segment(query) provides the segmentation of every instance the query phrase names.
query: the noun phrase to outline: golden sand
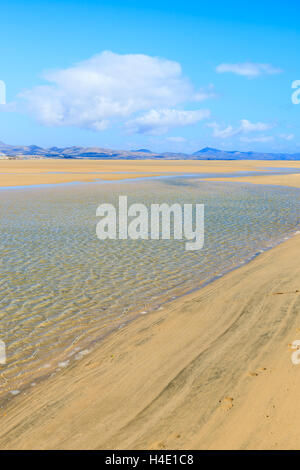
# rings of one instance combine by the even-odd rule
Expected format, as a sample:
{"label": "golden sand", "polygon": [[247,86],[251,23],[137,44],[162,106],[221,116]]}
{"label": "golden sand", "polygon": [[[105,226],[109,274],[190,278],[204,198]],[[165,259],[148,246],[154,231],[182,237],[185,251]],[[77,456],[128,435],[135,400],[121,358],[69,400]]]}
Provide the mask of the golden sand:
{"label": "golden sand", "polygon": [[142,317],[109,337],[91,354],[74,365],[35,387],[28,395],[18,395],[1,411],[0,426],[0,449],[7,449],[125,449],[171,449],[211,449],[261,449],[300,448],[300,415],[299,382],[300,367],[292,364],[290,344],[300,338],[300,237],[296,236],[283,244],[261,255],[251,262],[198,291],[171,303],[164,309]]}
{"label": "golden sand", "polygon": [[[300,162],[268,161],[182,161],[168,160],[170,161],[145,160],[73,160],[43,159],[39,160],[0,160],[0,186],[9,186],[62,183],[78,181],[83,182],[90,182],[98,179],[107,180],[119,180],[131,178],[178,173],[190,174],[202,172],[217,173],[215,172],[228,173],[239,171],[265,171],[265,168],[269,168],[273,167],[282,168],[286,167],[293,168],[300,168]],[[274,181],[280,177],[275,174]],[[294,179],[300,180],[297,174]],[[233,181],[238,181],[235,177]]]}
{"label": "golden sand", "polygon": [[[202,289],[167,305],[161,310],[143,316],[105,339],[93,353],[38,385],[26,394],[18,395],[0,411],[0,449],[229,449],[300,449],[300,410],[299,389],[300,365],[294,365],[291,360],[291,343],[300,338],[300,236],[295,237],[259,256],[248,264],[228,274]],[[227,171],[256,170],[267,166],[300,167],[300,162],[144,162],[89,162],[89,169],[101,168],[107,175],[124,168],[142,173],[176,171]],[[26,171],[32,174],[36,171],[41,182],[41,169],[66,168],[70,170],[87,168],[87,162],[32,161],[28,162],[5,162],[6,171],[10,170],[13,163],[26,182]],[[265,184],[286,184],[299,187],[299,175],[274,175],[238,179]],[[10,183],[17,182],[14,174]]]}

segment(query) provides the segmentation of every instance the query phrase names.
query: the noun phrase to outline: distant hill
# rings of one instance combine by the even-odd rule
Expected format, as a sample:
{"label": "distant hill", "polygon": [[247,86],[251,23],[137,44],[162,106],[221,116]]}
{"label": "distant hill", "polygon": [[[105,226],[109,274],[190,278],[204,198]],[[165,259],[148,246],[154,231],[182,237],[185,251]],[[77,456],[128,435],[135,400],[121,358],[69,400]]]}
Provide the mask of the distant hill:
{"label": "distant hill", "polygon": [[193,157],[199,157],[208,159],[229,160],[266,160],[300,160],[300,154],[270,153],[264,153],[248,151],[249,152],[233,151],[225,151],[207,147],[193,153]]}
{"label": "distant hill", "polygon": [[140,153],[152,153],[152,151],[147,149],[139,149],[137,150],[131,150],[131,152]]}
{"label": "distant hill", "polygon": [[129,150],[131,151],[121,150],[114,150],[105,148],[93,147],[80,147],[76,146],[68,147],[57,147],[43,148],[35,145],[23,146],[8,145],[0,141],[0,156],[4,157],[43,158],[78,159],[151,159],[184,160],[300,160],[300,153],[295,154],[273,153],[246,152],[234,151],[227,151],[206,147],[192,154],[167,152],[157,153],[147,149]]}

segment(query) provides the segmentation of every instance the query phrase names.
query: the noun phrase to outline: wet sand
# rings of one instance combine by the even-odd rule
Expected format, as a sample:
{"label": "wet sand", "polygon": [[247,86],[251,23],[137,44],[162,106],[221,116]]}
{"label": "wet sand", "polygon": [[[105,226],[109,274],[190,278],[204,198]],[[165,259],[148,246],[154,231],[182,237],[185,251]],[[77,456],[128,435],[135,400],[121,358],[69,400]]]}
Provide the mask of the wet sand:
{"label": "wet sand", "polygon": [[267,185],[286,186],[300,188],[300,173],[298,174],[276,175],[260,175],[240,177],[235,177],[233,178],[229,177],[225,179],[223,178],[209,178],[209,181],[213,181],[242,182],[247,183]]}
{"label": "wet sand", "polygon": [[[294,365],[291,360],[293,341],[300,339],[300,236],[296,236],[256,258],[248,264],[228,274],[202,289],[165,305],[163,309],[141,317],[104,340],[94,352],[26,392],[15,397],[0,410],[0,449],[300,449],[300,412],[299,389],[300,365]],[[108,174],[126,166],[127,171],[160,172],[175,171],[188,173],[202,171],[251,171],[271,166],[300,168],[300,162],[213,162],[141,162],[99,162]],[[281,184],[299,187],[300,175],[274,175],[232,179],[265,184]],[[42,163],[49,172],[49,165],[57,168],[57,162]],[[23,182],[28,180],[23,176],[28,162],[22,162]],[[82,167],[88,162],[73,162]],[[93,162],[91,168],[99,163]]]}
{"label": "wet sand", "polygon": [[[300,168],[300,162],[276,161],[216,161],[212,160],[200,161],[190,161],[170,160],[166,161],[148,160],[73,160],[41,159],[39,160],[0,160],[0,186],[18,186],[40,184],[49,184],[79,182],[91,182],[98,179],[105,180],[120,180],[132,178],[173,174],[214,173],[230,173],[238,171],[265,171],[266,168]],[[300,175],[294,178],[300,181]],[[276,174],[275,179],[279,177]]]}
{"label": "wet sand", "polygon": [[0,449],[7,449],[165,449],[263,449],[300,449],[300,416],[299,383],[300,366],[293,365],[291,358],[291,343],[300,338],[300,236],[296,236],[267,252],[263,253],[250,263],[226,275],[199,291],[168,304],[164,309],[141,317],[109,337],[91,354],[32,389],[29,393],[16,396],[0,413]]}

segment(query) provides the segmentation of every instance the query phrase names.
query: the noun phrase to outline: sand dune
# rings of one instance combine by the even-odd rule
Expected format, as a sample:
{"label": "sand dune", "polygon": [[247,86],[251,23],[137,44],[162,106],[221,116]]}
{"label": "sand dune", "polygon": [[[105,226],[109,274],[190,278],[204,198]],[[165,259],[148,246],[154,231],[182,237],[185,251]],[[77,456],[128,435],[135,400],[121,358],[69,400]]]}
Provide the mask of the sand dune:
{"label": "sand dune", "polygon": [[300,437],[299,366],[292,364],[290,344],[300,338],[300,237],[296,236],[279,246],[261,255],[251,262],[198,291],[171,303],[162,310],[144,316],[109,337],[92,353],[77,363],[38,385],[27,395],[18,395],[0,413],[0,449],[78,449],[82,448],[131,449],[149,448],[206,449],[214,448],[231,449],[300,449]]}

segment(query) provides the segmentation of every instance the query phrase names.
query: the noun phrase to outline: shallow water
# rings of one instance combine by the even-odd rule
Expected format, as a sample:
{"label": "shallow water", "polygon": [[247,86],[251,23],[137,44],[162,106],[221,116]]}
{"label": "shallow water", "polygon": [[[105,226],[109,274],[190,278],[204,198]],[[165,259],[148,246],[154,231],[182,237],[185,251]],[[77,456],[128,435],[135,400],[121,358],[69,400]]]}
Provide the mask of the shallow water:
{"label": "shallow water", "polygon": [[[0,396],[20,389],[43,376],[68,365],[90,351],[94,344],[111,331],[139,315],[160,307],[165,302],[201,285],[248,260],[262,250],[274,245],[297,231],[300,225],[300,193],[298,189],[242,184],[203,182],[183,177],[125,183],[64,185],[0,191],[1,224],[0,295],[0,337],[7,345],[7,364],[0,367]],[[205,203],[205,246],[200,251],[185,251],[185,240],[99,240],[96,236],[96,207],[105,201],[117,204],[119,195],[128,195],[128,203],[139,202],[148,205],[152,203]]]}

